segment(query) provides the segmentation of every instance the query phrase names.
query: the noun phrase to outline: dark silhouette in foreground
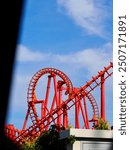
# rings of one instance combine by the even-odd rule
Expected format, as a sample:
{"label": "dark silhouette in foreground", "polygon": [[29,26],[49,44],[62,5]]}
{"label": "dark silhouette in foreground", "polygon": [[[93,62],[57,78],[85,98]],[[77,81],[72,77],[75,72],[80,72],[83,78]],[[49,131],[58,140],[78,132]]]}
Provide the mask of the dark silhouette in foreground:
{"label": "dark silhouette in foreground", "polygon": [[0,67],[1,71],[0,76],[1,81],[0,86],[0,149],[8,150],[13,150],[17,149],[16,145],[9,139],[5,136],[4,131],[4,127],[6,120],[6,116],[8,108],[9,99],[11,83],[13,68],[15,57],[16,46],[17,44],[19,32],[20,23],[22,12],[24,1],[25,0],[3,0],[5,1],[1,1],[1,14],[1,29],[0,27],[1,32],[0,37],[1,35],[0,53],[1,58],[0,61]]}

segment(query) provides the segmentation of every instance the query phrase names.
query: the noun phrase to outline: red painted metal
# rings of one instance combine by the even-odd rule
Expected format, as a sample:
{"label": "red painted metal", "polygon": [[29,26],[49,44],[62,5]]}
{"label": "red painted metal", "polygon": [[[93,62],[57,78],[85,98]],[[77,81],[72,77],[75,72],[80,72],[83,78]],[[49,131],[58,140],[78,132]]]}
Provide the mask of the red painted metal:
{"label": "red painted metal", "polygon": [[[75,107],[75,116],[73,116],[73,117],[75,121],[75,128],[84,128],[88,129],[92,127],[91,123],[96,123],[99,116],[99,113],[98,106],[95,99],[91,93],[93,90],[99,86],[101,86],[101,116],[105,121],[105,80],[113,74],[112,70],[113,66],[112,62],[108,67],[104,67],[103,71],[98,72],[98,75],[94,77],[88,82],[83,86],[79,88],[73,87],[71,80],[64,73],[57,69],[53,68],[45,68],[38,71],[32,78],[29,84],[27,95],[28,108],[24,122],[23,127],[21,131],[17,130],[8,124],[5,128],[6,135],[15,141],[16,143],[21,144],[25,141],[28,140],[33,140],[39,136],[43,131],[48,130],[49,126],[52,124],[63,125],[66,129],[69,125],[69,111],[71,111],[71,108]],[[46,85],[43,85],[44,89],[46,89],[42,93],[43,96],[42,99],[39,99],[37,93],[37,86],[39,82],[39,80],[44,77],[45,77]],[[89,111],[87,104],[89,101],[93,115],[91,117]],[[30,116],[31,122],[32,120],[32,125],[28,127],[27,126],[28,119]],[[40,108],[41,112],[39,116],[39,110],[36,105],[40,105],[41,109]],[[81,118],[82,120],[82,125],[81,122]]]}
{"label": "red painted metal", "polygon": [[13,140],[14,140],[19,136],[21,132],[17,129],[15,128],[13,124],[8,124],[10,125],[5,125],[5,130],[6,136]]}
{"label": "red painted metal", "polygon": [[105,119],[105,86],[104,73],[101,77],[101,117],[104,121]]}

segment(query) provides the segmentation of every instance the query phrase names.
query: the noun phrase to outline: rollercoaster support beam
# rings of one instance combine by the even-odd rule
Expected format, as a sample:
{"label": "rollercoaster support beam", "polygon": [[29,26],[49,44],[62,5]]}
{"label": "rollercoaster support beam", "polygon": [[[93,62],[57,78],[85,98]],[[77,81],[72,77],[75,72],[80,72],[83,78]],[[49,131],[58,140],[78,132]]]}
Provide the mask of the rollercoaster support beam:
{"label": "rollercoaster support beam", "polygon": [[30,105],[27,111],[26,115],[22,129],[23,130],[27,129],[26,128],[26,126],[29,114],[30,110]]}
{"label": "rollercoaster support beam", "polygon": [[90,129],[89,120],[88,113],[86,100],[85,96],[84,95],[83,99],[85,112],[86,122],[88,129]]}
{"label": "rollercoaster support beam", "polygon": [[84,123],[86,129],[89,129],[88,123],[89,124],[88,120],[86,118],[85,114],[81,101],[79,101],[80,107],[80,108],[82,115]]}
{"label": "rollercoaster support beam", "polygon": [[[61,86],[59,90],[58,88],[59,100],[59,107],[62,103],[62,91]],[[59,122],[61,125],[62,116],[63,115],[59,115]],[[62,112],[63,111],[59,110],[59,114],[62,114]]]}
{"label": "rollercoaster support beam", "polygon": [[105,82],[104,75],[105,74],[101,75],[101,117],[105,122]]}
{"label": "rollercoaster support beam", "polygon": [[66,129],[67,128],[68,122],[68,116],[67,111],[67,107],[68,106],[64,105],[63,110],[63,125]]}
{"label": "rollercoaster support beam", "polygon": [[[57,85],[56,76],[56,75],[53,76],[54,85],[54,89],[56,102],[56,106],[59,107],[60,106],[59,103],[59,99],[58,95],[59,97],[58,92]],[[58,117],[57,119],[57,123],[60,127],[61,121],[60,112],[57,113]]]}
{"label": "rollercoaster support beam", "polygon": [[[48,76],[47,88],[45,100],[45,103],[43,101],[42,106],[41,117],[43,118],[46,114],[47,113],[45,108],[46,108],[47,108],[48,104],[49,95],[50,91],[51,77],[52,76]],[[45,105],[45,107],[43,106]]]}
{"label": "rollercoaster support beam", "polygon": [[79,121],[79,116],[78,118],[79,114],[79,103],[77,103],[78,100],[76,96],[75,101],[76,101],[75,106],[75,128],[80,128]]}

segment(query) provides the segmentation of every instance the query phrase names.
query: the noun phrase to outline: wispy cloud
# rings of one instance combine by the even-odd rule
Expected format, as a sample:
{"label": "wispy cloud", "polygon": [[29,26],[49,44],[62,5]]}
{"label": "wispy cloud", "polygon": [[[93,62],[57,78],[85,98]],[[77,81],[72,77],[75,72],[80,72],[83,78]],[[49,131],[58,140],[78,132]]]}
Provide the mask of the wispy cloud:
{"label": "wispy cloud", "polygon": [[108,65],[109,62],[112,61],[112,44],[110,43],[108,43],[104,45],[103,46],[96,49],[88,48],[75,52],[68,54],[61,54],[49,53],[44,53],[40,51],[38,52],[30,49],[25,46],[21,45],[18,46],[17,61],[22,62],[30,62],[30,63],[34,62],[34,63],[39,61],[40,62],[44,62],[44,64],[50,65],[53,67],[54,63],[55,65],[72,66],[76,69],[87,68],[87,70],[91,73],[95,72],[93,71],[97,71],[104,65]]}
{"label": "wispy cloud", "polygon": [[60,8],[64,8],[67,14],[73,19],[76,24],[85,29],[86,32],[90,34],[95,34],[102,37],[105,37],[107,33],[105,29],[106,29],[107,19],[111,19],[109,18],[112,17],[111,7],[109,7],[105,2],[107,1],[97,0],[62,0],[57,0],[57,2],[60,7]]}
{"label": "wispy cloud", "polygon": [[111,59],[111,54],[104,50],[105,49],[97,50],[97,51],[94,49],[85,49],[83,50],[82,50],[78,52],[68,55],[57,55],[57,60],[58,58],[59,62],[68,64],[68,65],[70,64],[71,66],[71,64],[75,66],[77,68],[81,68],[86,67],[90,70],[95,70],[99,69],[102,65],[107,65]]}
{"label": "wispy cloud", "polygon": [[49,56],[46,56],[49,54],[44,54],[43,56],[43,52],[41,55],[41,52],[36,52],[38,51],[33,52],[33,50],[31,50],[25,46],[23,45],[18,45],[17,48],[17,56],[16,57],[18,61],[23,62],[33,62],[33,61],[37,62],[47,59],[45,58]]}

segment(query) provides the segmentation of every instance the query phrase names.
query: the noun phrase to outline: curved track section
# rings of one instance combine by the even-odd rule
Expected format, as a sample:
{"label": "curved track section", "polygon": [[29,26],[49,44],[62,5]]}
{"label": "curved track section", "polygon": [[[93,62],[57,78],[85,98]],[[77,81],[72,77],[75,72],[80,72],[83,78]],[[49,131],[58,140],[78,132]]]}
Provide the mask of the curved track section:
{"label": "curved track section", "polygon": [[[50,112],[53,107],[58,107],[60,103],[63,103],[60,100],[62,99],[59,96],[61,92],[60,88],[64,86],[65,91],[65,95],[71,94],[73,90],[73,86],[71,81],[68,77],[67,75],[66,75],[61,71],[57,69],[53,68],[45,68],[40,70],[32,77],[32,78],[29,84],[27,95],[27,99],[29,110],[29,114],[33,124],[34,124],[39,121],[39,119],[43,118],[48,112]],[[42,100],[38,100],[36,93],[36,87],[40,78],[44,76],[46,76],[47,84],[44,88],[46,89],[45,93],[44,94],[44,98]],[[39,117],[37,111],[36,107],[35,107],[37,103],[41,103],[42,111],[41,117]],[[53,84],[53,94],[52,98],[49,97],[52,84]],[[51,99],[52,99],[51,102],[53,106],[49,109],[48,107],[48,103],[50,100]],[[54,106],[54,103],[56,103],[56,106]]]}
{"label": "curved track section", "polygon": [[99,115],[99,110],[98,105],[94,97],[91,93],[87,93],[86,91],[86,95],[90,101],[92,108],[93,112],[93,116],[91,120],[88,121],[90,121],[98,119]]}
{"label": "curved track section", "polygon": [[[89,123],[92,122],[94,125],[95,121],[96,123],[99,117],[99,110],[98,105],[94,97],[91,93],[87,93],[89,92],[85,90],[80,96],[76,96],[75,99],[75,128],[85,128],[89,129],[93,126]],[[83,122],[82,124],[80,123]]]}
{"label": "curved track section", "polygon": [[[107,67],[104,67],[104,69],[102,71],[98,72],[98,75],[94,77],[92,77],[92,79],[83,86],[80,88],[75,92],[72,91],[72,89],[69,89],[68,91],[71,93],[66,101],[63,102],[55,108],[51,110],[51,112],[46,114],[43,118],[39,119],[36,123],[34,121],[34,124],[24,131],[15,139],[17,144],[22,144],[24,140],[25,142],[26,137],[28,137],[28,140],[33,140],[37,137],[44,131],[46,125],[47,127],[50,123],[55,121],[58,117],[62,115],[66,116],[65,118],[67,118],[67,112],[69,110],[74,106],[80,102],[86,90],[87,90],[87,96],[88,94],[91,98],[90,92],[94,90],[94,89],[100,85],[101,85],[101,80],[99,80],[103,75],[104,77],[104,81],[111,76],[112,76],[113,72],[112,73],[113,63],[109,63],[111,64]],[[35,94],[34,94],[36,83],[42,74],[41,72],[37,73],[36,77],[35,75],[36,80],[34,80],[34,77],[31,81],[29,91],[32,91],[30,92],[29,93],[28,100],[29,102],[34,100]],[[93,107],[95,111],[95,115],[98,114],[96,110],[96,105],[93,104],[94,102],[93,100],[92,105],[92,107]],[[55,72],[55,68],[53,71],[54,73],[57,73],[57,71]],[[82,110],[81,104],[79,108],[81,108]],[[44,70],[43,73],[44,75]],[[70,90],[71,90],[71,92],[69,91]],[[78,97],[77,99],[75,98]],[[84,120],[86,121],[85,118]]]}

